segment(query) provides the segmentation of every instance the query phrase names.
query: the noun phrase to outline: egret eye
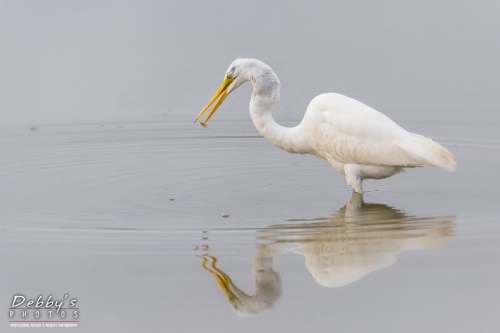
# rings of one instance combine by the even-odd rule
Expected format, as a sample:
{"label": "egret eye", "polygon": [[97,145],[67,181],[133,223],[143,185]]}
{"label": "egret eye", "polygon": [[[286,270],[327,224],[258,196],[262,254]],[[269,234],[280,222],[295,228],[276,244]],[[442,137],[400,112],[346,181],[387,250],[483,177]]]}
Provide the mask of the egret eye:
{"label": "egret eye", "polygon": [[227,74],[227,79],[231,79],[232,77],[232,75],[231,74]]}

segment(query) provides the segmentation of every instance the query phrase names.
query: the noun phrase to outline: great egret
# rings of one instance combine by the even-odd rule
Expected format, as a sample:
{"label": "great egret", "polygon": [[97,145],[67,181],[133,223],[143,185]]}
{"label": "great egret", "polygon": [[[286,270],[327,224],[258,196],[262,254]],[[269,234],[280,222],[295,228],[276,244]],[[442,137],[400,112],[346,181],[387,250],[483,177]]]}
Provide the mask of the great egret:
{"label": "great egret", "polygon": [[337,93],[327,93],[319,95],[311,101],[301,122],[298,126],[290,128],[283,127],[276,123],[271,113],[272,106],[280,99],[280,81],[271,67],[256,59],[237,59],[229,67],[219,88],[198,115],[195,122],[216,102],[201,125],[205,127],[208,121],[230,93],[244,83],[250,81],[254,87],[250,102],[250,113],[254,124],[260,134],[276,146],[290,153],[311,154],[326,160],[340,173],[346,176],[347,182],[355,192],[363,193],[362,183],[363,179],[383,179],[403,171],[404,167],[435,166],[452,172],[457,168],[453,155],[446,149],[429,138],[408,132],[386,116],[361,102]]}

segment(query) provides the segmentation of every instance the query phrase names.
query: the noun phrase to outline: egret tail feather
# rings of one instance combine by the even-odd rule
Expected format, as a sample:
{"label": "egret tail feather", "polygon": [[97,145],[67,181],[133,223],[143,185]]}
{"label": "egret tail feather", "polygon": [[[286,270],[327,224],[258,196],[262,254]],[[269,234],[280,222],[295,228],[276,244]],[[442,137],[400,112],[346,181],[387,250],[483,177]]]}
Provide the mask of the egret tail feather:
{"label": "egret tail feather", "polygon": [[424,136],[412,133],[411,135],[412,147],[412,151],[417,155],[424,161],[424,165],[428,165],[438,167],[444,170],[449,171],[455,171],[457,167],[453,154],[441,145],[429,138],[424,137]]}

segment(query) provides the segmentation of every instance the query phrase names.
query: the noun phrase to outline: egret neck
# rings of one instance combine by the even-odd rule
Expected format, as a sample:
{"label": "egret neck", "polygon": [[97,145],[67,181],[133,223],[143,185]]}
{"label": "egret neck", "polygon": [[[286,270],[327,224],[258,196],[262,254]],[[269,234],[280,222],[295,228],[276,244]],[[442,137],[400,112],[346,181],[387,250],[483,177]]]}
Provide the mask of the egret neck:
{"label": "egret neck", "polygon": [[279,100],[280,92],[280,84],[279,80],[272,70],[260,75],[252,75],[247,79],[253,84],[253,92],[251,98],[249,107],[252,120],[259,133],[277,147],[291,153],[301,153],[299,154],[313,153],[304,134],[308,132],[302,122],[297,126],[289,128],[277,124],[271,112],[272,106]]}

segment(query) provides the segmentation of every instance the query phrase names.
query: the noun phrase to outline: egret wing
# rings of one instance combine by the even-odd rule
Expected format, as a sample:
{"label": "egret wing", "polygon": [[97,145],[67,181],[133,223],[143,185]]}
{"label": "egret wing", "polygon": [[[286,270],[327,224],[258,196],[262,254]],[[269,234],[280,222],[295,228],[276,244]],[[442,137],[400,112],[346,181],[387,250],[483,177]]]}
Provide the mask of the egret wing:
{"label": "egret wing", "polygon": [[337,161],[348,164],[356,164],[380,166],[409,166],[432,165],[443,167],[443,158],[452,160],[453,156],[445,149],[430,139],[408,132],[386,116],[372,108],[358,101],[339,94],[324,94],[315,98],[310,104],[306,113],[306,122],[309,134],[314,143],[313,148],[326,159],[332,158]]}

